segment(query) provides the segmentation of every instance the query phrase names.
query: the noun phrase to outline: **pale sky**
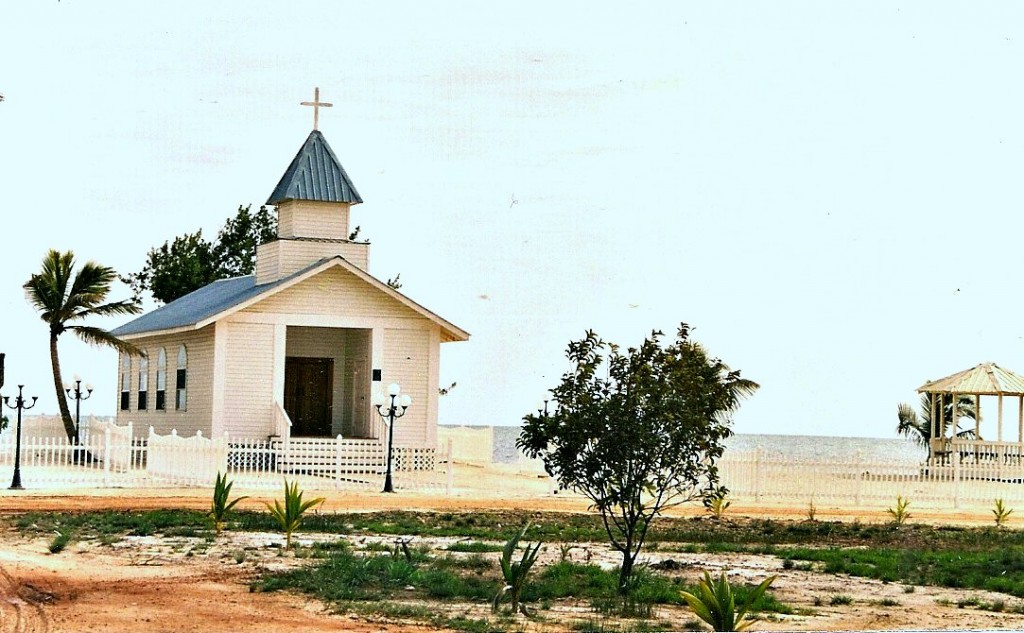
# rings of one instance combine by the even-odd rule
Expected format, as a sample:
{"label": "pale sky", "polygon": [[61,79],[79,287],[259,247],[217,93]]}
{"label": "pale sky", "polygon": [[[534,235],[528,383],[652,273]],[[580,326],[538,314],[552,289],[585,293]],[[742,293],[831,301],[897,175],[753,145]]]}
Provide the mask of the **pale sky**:
{"label": "pale sky", "polygon": [[[7,396],[18,382],[41,400],[36,412],[56,412],[45,328],[20,289],[48,248],[68,249],[125,273],[140,269],[148,249],[199,227],[211,237],[240,204],[262,204],[310,131],[313,86],[335,107],[321,111],[320,127],[365,200],[351,216],[372,242],[370,272],[382,280],[401,272],[403,292],[473,334],[470,341],[442,347],[442,384],[459,383],[441,402],[441,423],[515,424],[565,370],[564,348],[588,328],[621,344],[636,344],[654,328],[671,334],[682,320],[714,354],[763,386],[735,418],[737,432],[892,437],[897,402],[914,402],[921,383],[989,360],[1024,374],[1024,321],[1014,274],[1022,267],[1024,181],[1024,6],[1011,2],[657,3],[638,9],[620,3],[116,2],[17,0],[3,3],[0,30],[0,181],[6,220],[0,230],[0,351],[7,352]],[[77,372],[98,389],[82,412],[113,415],[116,402],[116,355],[64,336],[60,343],[66,378]]]}

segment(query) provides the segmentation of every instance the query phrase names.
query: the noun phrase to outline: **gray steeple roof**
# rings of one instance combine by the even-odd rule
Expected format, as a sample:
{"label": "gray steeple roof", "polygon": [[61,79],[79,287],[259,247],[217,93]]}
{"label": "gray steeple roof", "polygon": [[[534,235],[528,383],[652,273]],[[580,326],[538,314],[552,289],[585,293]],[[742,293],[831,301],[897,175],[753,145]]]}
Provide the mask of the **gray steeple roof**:
{"label": "gray steeple roof", "polygon": [[302,146],[268,199],[267,204],[274,205],[289,199],[347,203],[354,204],[363,202],[354,185],[320,131],[313,130]]}

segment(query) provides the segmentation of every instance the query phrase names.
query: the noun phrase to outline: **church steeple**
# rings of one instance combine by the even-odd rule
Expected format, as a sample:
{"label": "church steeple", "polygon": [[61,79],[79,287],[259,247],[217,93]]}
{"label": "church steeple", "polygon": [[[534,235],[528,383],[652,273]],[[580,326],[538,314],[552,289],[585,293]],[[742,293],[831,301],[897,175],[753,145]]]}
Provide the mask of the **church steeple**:
{"label": "church steeple", "polygon": [[340,255],[363,270],[367,270],[369,244],[350,241],[349,215],[351,206],[363,202],[352,181],[320,131],[316,129],[319,108],[332,105],[319,101],[319,89],[315,90],[314,102],[302,102],[314,106],[314,127],[267,200],[267,204],[276,206],[278,214],[278,240],[259,246],[257,254],[257,284],[265,283],[279,279],[323,258]]}

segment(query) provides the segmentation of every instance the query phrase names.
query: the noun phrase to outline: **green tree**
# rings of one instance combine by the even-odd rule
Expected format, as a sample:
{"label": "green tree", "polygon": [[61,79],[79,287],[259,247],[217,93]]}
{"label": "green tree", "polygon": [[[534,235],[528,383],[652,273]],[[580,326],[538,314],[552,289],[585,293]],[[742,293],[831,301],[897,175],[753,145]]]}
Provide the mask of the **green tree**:
{"label": "green tree", "polygon": [[106,345],[125,353],[140,354],[138,348],[100,328],[73,323],[91,317],[138,314],[141,310],[137,303],[129,300],[105,303],[112,282],[118,278],[113,269],[90,261],[81,266],[75,274],[73,253],[50,250],[43,259],[41,272],[33,275],[23,286],[28,300],[40,313],[40,318],[49,325],[49,344],[53,379],[62,421],[69,440],[75,440],[75,429],[63,387],[58,349],[58,339],[63,332],[72,331],[83,341],[95,345]]}
{"label": "green tree", "polygon": [[121,280],[130,285],[137,301],[147,290],[157,302],[167,303],[198,289],[216,280],[254,273],[257,245],[276,239],[277,221],[273,214],[263,205],[253,214],[251,206],[240,206],[234,217],[228,219],[219,232],[215,242],[206,241],[201,231],[183,235],[152,249],[147,253],[146,262],[141,271],[124,276]]}
{"label": "green tree", "polygon": [[[927,450],[927,460],[932,457],[931,439],[933,435],[931,422],[933,395],[938,396],[944,422],[946,429],[953,425],[953,400],[951,395],[923,393],[920,399],[920,413],[914,411],[910,405],[905,403],[898,404],[898,421],[896,429],[897,435],[907,437]],[[958,395],[956,401],[957,419],[976,419],[976,402],[972,397],[964,395]],[[960,430],[958,426],[956,430],[956,437],[963,439],[972,439],[975,434],[973,429]]]}
{"label": "green tree", "polygon": [[244,207],[240,206],[234,218],[229,218],[218,234],[217,242],[212,249],[220,278],[224,278],[252,274],[255,269],[256,250],[259,245],[277,238],[277,222],[275,216],[263,205],[254,214],[250,210],[252,205]]}
{"label": "green tree", "polygon": [[557,479],[561,488],[574,490],[588,497],[600,514],[612,547],[622,555],[618,590],[624,594],[651,522],[668,507],[689,502],[717,489],[716,460],[723,454],[723,441],[732,434],[729,423],[742,398],[753,393],[759,386],[732,370],[720,360],[710,357],[702,346],[689,338],[690,329],[685,323],[680,326],[675,342],[663,346],[663,333],[655,332],[637,348],[630,348],[623,354],[618,346],[601,340],[592,330],[581,340],[569,343],[567,356],[573,366],[551,392],[556,408],[551,414],[528,414],[516,445],[531,457],[542,457],[547,472]]}

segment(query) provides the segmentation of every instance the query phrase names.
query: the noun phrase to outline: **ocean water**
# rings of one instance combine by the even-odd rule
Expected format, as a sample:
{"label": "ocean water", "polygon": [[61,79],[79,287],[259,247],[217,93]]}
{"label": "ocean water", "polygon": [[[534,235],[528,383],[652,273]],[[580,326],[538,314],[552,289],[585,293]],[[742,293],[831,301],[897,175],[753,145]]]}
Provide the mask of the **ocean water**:
{"label": "ocean water", "polygon": [[[795,460],[832,459],[854,458],[858,456],[865,461],[884,461],[894,464],[917,465],[925,458],[925,449],[904,438],[874,438],[760,434],[737,434],[726,441],[726,452],[745,452],[759,448],[766,454],[782,455]],[[514,444],[521,428],[515,426],[493,426],[493,461],[497,463],[515,463],[519,458]]]}

